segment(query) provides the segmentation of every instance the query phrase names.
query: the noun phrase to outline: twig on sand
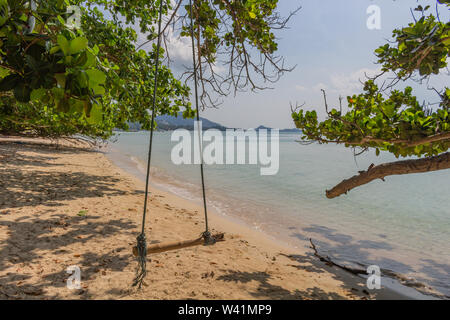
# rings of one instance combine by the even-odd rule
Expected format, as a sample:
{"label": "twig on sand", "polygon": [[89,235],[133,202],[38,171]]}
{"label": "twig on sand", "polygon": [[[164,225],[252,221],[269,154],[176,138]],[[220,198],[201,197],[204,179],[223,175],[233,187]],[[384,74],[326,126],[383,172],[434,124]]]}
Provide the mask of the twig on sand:
{"label": "twig on sand", "polygon": [[362,274],[366,274],[366,270],[353,268],[338,264],[330,259],[328,256],[325,257],[319,254],[317,249],[311,238],[309,239],[311,246],[311,247],[314,251],[314,255],[319,258],[320,261],[324,262],[328,265],[331,266],[335,266],[351,273],[357,275]]}

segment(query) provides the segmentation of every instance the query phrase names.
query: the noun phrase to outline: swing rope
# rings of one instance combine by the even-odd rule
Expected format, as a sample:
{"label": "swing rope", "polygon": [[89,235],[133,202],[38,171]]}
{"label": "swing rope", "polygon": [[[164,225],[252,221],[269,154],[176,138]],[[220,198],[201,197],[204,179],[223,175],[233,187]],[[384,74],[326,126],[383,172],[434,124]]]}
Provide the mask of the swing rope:
{"label": "swing rope", "polygon": [[151,163],[152,146],[154,129],[155,115],[158,77],[159,67],[159,59],[161,44],[161,28],[162,22],[163,0],[160,0],[158,28],[158,35],[155,68],[153,99],[151,119],[150,138],[149,142],[148,159],[146,177],[145,195],[142,222],[142,229],[140,234],[137,238],[137,245],[136,247],[137,251],[138,267],[134,281],[132,286],[137,286],[138,284],[139,289],[142,287],[143,281],[147,273],[146,265],[147,253],[147,244],[145,232],[145,228],[149,188],[149,183]]}
{"label": "swing rope", "polygon": [[[202,134],[200,122],[199,102],[198,91],[198,86],[197,69],[201,62],[199,57],[198,67],[197,64],[195,50],[195,42],[193,16],[193,5],[192,0],[189,1],[190,7],[190,28],[192,44],[193,70],[194,74],[195,92],[196,114],[197,123],[198,129],[198,135],[200,155],[200,168],[202,189],[203,205],[204,209],[205,223],[205,232],[203,233],[203,237],[207,245],[213,244],[217,241],[210,235],[208,217],[207,207],[205,186],[204,171],[203,148],[202,141]],[[195,0],[194,1],[195,6]]]}
{"label": "swing rope", "polygon": [[[155,67],[155,73],[151,121],[150,136],[147,169],[146,177],[145,196],[142,221],[142,228],[141,232],[137,238],[136,254],[138,262],[138,267],[134,281],[132,286],[138,286],[140,290],[147,273],[146,263],[147,259],[147,244],[145,230],[147,207],[149,192],[149,185],[151,162],[152,146],[154,129],[156,105],[157,84],[159,68],[159,57],[161,46],[161,32],[163,5],[163,0],[161,0],[159,11],[158,32],[158,36]],[[195,51],[195,42],[192,4],[192,0],[190,0],[190,13],[191,19],[190,24],[192,43],[194,73],[195,95],[197,122],[199,134],[200,157],[201,161],[200,166],[202,189],[203,203],[205,218],[205,231],[201,234],[205,245],[212,245],[221,240],[221,237],[213,237],[209,230],[204,173],[204,165],[202,147],[202,135],[200,123],[198,89],[197,66]]]}

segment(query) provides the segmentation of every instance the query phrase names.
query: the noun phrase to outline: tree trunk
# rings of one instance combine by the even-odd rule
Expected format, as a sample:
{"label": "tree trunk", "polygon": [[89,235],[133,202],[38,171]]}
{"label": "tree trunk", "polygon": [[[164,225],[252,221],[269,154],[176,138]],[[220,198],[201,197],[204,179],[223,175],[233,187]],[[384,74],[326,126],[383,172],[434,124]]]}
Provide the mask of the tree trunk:
{"label": "tree trunk", "polygon": [[379,179],[383,180],[387,176],[429,172],[447,169],[450,169],[450,153],[448,152],[437,156],[420,159],[399,161],[395,162],[382,164],[377,166],[371,165],[367,171],[363,171],[349,179],[344,180],[332,189],[326,191],[327,198],[332,199],[348,192],[353,189],[362,185],[369,183],[374,180]]}

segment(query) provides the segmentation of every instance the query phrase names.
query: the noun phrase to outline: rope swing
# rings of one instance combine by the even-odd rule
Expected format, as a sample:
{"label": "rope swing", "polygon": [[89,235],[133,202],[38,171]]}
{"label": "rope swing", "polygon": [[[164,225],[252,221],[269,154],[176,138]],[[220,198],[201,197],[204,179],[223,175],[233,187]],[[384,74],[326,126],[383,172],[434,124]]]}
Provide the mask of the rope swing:
{"label": "rope swing", "polygon": [[161,32],[163,5],[164,1],[161,0],[159,10],[158,31],[158,35],[155,66],[155,73],[151,122],[146,179],[145,194],[142,222],[142,229],[137,238],[137,244],[133,249],[133,253],[137,258],[138,262],[138,266],[133,285],[141,288],[144,280],[147,274],[146,262],[148,253],[157,253],[200,245],[213,245],[218,241],[223,241],[224,234],[211,235],[209,228],[207,205],[206,198],[202,141],[202,135],[200,123],[198,89],[197,64],[195,52],[195,43],[193,13],[193,5],[192,0],[189,0],[190,10],[190,27],[192,43],[192,47],[195,91],[196,114],[199,135],[198,135],[200,150],[200,157],[201,161],[200,166],[204,215],[205,223],[205,229],[200,238],[192,240],[168,243],[169,244],[159,244],[147,247],[145,228],[147,208],[149,192],[149,185],[153,137],[155,120],[157,84],[159,68],[159,58],[161,46]]}

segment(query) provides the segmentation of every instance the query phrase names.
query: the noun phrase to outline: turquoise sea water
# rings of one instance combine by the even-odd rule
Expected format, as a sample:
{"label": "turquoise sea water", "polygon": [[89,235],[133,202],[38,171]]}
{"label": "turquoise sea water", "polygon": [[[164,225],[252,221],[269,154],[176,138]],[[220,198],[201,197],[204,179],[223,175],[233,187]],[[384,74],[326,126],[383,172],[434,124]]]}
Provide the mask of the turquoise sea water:
{"label": "turquoise sea water", "polygon": [[[278,174],[273,176],[261,176],[259,167],[252,165],[221,165],[205,166],[208,203],[219,213],[240,219],[245,223],[293,246],[305,246],[307,239],[312,238],[321,252],[340,262],[351,264],[376,265],[404,276],[412,282],[420,282],[446,296],[450,296],[450,170],[423,174],[387,177],[386,182],[376,181],[352,191],[347,195],[331,200],[325,198],[325,191],[341,181],[354,175],[360,170],[366,170],[370,164],[396,160],[392,155],[384,154],[377,157],[372,153],[367,153],[355,158],[351,150],[338,146],[314,144],[306,146],[294,141],[300,137],[294,134],[280,134],[280,168]],[[154,139],[152,182],[181,196],[196,201],[200,200],[200,174],[198,165],[174,165],[170,157],[172,148],[176,143],[171,141],[171,132],[157,132]],[[143,178],[147,154],[149,133],[145,132],[132,133],[120,133],[111,144],[109,155],[116,163],[129,169],[135,167],[134,173]]]}

